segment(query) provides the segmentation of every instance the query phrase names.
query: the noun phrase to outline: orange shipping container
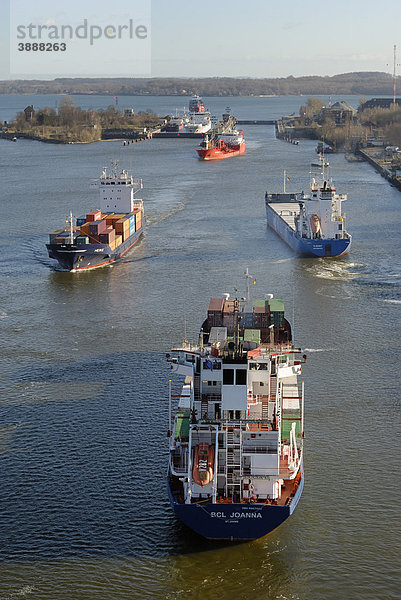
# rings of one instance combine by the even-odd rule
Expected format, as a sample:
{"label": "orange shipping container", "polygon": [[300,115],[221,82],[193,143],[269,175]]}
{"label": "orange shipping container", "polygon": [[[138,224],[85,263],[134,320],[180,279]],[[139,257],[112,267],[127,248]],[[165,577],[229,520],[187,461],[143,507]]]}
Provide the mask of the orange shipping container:
{"label": "orange shipping container", "polygon": [[121,245],[123,240],[122,235],[116,235],[115,238],[115,246],[116,248]]}
{"label": "orange shipping container", "polygon": [[112,213],[114,214],[107,215],[106,218],[107,225],[110,226],[114,227],[116,222],[121,219],[123,218],[124,214],[118,214]]}
{"label": "orange shipping container", "polygon": [[116,220],[114,227],[117,234],[123,234],[126,232],[130,233],[129,232],[129,219],[121,219],[117,221]]}
{"label": "orange shipping container", "polygon": [[113,222],[113,218],[115,217],[115,214],[105,215],[106,225],[109,226],[107,227],[112,226]]}

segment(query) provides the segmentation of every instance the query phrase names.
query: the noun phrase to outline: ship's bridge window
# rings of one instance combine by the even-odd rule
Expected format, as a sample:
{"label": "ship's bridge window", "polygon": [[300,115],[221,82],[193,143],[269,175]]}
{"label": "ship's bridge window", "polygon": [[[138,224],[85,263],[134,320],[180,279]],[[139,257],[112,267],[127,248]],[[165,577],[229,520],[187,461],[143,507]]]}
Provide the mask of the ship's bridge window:
{"label": "ship's bridge window", "polygon": [[247,375],[247,370],[245,369],[237,369],[236,372],[236,385],[246,385]]}
{"label": "ship's bridge window", "polygon": [[208,360],[209,361],[203,361],[203,368],[206,369],[211,369],[212,371],[211,367],[215,370],[221,370],[221,362]]}
{"label": "ship's bridge window", "polygon": [[267,370],[267,363],[265,362],[256,362],[254,363],[249,363],[249,369],[252,370]]}
{"label": "ship's bridge window", "polygon": [[190,355],[186,354],[185,358],[186,362],[194,363],[195,361],[195,357],[192,355]]}
{"label": "ship's bridge window", "polygon": [[234,369],[224,369],[223,372],[223,385],[233,385],[234,383]]}

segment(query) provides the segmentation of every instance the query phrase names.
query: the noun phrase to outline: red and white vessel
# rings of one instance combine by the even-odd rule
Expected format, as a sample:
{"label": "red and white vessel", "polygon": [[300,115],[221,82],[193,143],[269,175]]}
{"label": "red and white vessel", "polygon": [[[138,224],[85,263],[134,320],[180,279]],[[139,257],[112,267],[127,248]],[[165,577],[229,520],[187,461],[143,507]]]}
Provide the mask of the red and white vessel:
{"label": "red and white vessel", "polygon": [[197,149],[198,156],[202,160],[219,160],[233,156],[242,155],[245,151],[245,140],[242,130],[238,130],[234,129],[234,130],[224,132],[216,137],[210,138],[207,134]]}

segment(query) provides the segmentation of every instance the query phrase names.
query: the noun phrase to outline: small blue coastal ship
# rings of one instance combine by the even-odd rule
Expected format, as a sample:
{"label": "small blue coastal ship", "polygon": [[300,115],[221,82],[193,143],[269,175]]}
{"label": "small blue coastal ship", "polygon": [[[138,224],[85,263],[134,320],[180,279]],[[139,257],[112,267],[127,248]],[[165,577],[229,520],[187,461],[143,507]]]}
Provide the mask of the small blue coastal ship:
{"label": "small blue coastal ship", "polygon": [[284,301],[269,294],[262,300],[250,301],[249,278],[247,273],[247,297],[230,299],[229,293],[220,298],[211,298],[206,319],[201,328],[198,343],[194,346],[185,342],[166,356],[172,372],[185,377],[184,385],[177,394],[173,394],[170,379],[168,493],[173,512],[182,522],[203,537],[215,540],[252,540],[270,533],[288,518],[295,510],[303,490],[304,387],[297,382],[306,356],[293,345],[291,327],[284,315]]}
{"label": "small blue coastal ship", "polygon": [[331,177],[326,177],[325,165],[323,161],[321,173],[316,177],[311,173],[310,189],[308,193],[286,193],[284,185],[284,193],[265,193],[265,199],[267,222],[294,251],[306,257],[335,257],[347,254],[350,249],[352,237],[346,230],[346,218],[342,210],[342,203],[347,199],[346,195],[337,193],[332,181]]}

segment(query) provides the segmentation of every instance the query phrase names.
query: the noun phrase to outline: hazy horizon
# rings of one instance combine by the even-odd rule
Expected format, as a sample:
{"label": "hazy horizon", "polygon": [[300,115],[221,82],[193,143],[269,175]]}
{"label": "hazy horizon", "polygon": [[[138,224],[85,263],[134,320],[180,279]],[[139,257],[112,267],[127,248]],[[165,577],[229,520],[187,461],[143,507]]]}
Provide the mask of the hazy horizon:
{"label": "hazy horizon", "polygon": [[[95,69],[85,74],[86,54],[57,56],[69,62],[68,73],[64,70],[60,77],[98,77],[201,78],[208,77],[265,78],[329,76],[355,72],[393,72],[393,45],[397,44],[401,56],[401,2],[389,0],[384,9],[372,0],[355,0],[351,3],[341,0],[329,6],[316,0],[305,0],[303,4],[290,0],[285,5],[264,0],[253,0],[246,5],[238,0],[204,1],[195,5],[179,0],[152,0],[149,39],[151,50],[148,55],[150,72],[143,75],[131,71],[130,61],[139,58],[125,55],[115,62],[107,63],[107,50],[113,47],[112,42],[98,43],[95,51],[98,64]],[[93,0],[74,0],[68,4],[68,14],[107,21],[121,14],[129,15],[133,5],[131,0],[117,0],[111,5],[101,5]],[[11,74],[9,61],[10,29],[10,6],[8,0],[0,0],[3,18],[0,24],[0,79],[55,79],[58,75],[39,75],[32,72]],[[17,7],[22,15],[24,10],[51,15],[52,22],[57,22],[58,10],[66,11],[66,4],[58,1],[41,0],[33,5],[26,0],[10,0],[13,12]],[[138,0],[136,6],[150,7],[150,0]],[[33,56],[26,53],[16,56],[27,60]],[[42,53],[41,60],[50,58]]]}

